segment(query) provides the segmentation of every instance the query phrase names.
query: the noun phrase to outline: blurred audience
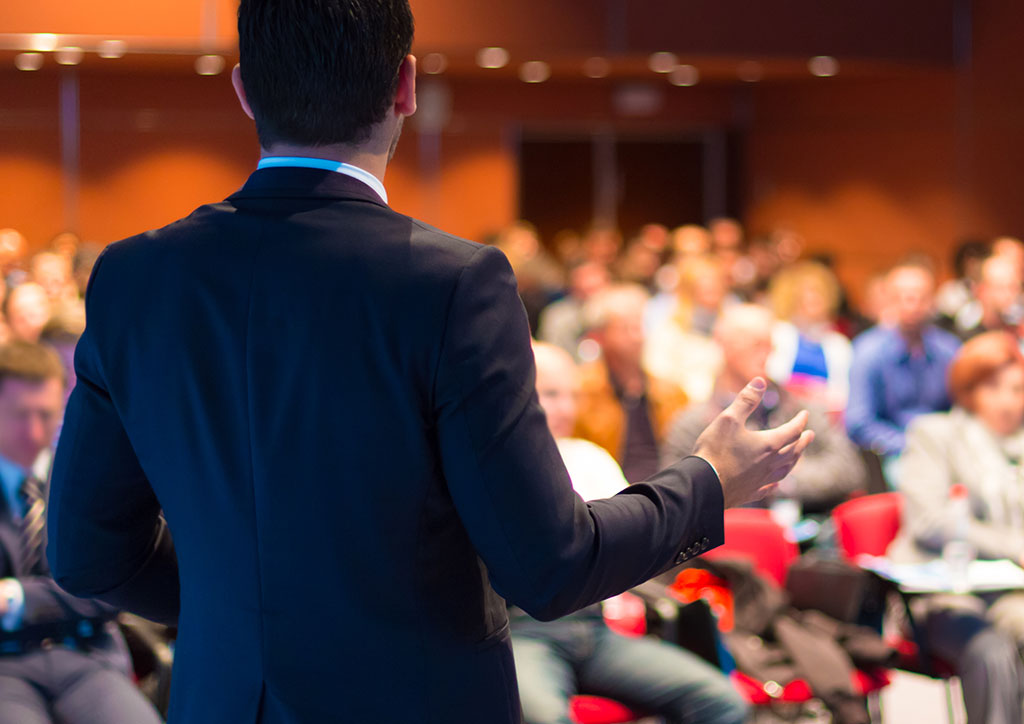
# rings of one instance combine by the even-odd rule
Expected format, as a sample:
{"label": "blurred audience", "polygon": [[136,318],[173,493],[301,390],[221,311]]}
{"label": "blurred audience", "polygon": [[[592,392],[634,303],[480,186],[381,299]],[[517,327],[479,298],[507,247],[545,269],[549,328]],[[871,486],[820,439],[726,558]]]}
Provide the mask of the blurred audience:
{"label": "blurred audience", "polygon": [[[1024,459],[1024,360],[1015,337],[1005,332],[987,332],[968,341],[953,360],[949,376],[955,407],[948,413],[929,414],[916,419],[908,428],[906,449],[902,457],[901,492],[905,500],[901,533],[889,548],[889,555],[898,562],[916,562],[940,558],[946,545],[962,537],[973,553],[982,558],[1004,558],[1024,563],[1024,491],[1021,486],[1021,464]],[[969,722],[1020,722],[1024,677],[1018,647],[1024,647],[1024,592],[979,595],[938,595],[915,600],[915,617],[923,622],[931,650],[956,667],[962,682]],[[966,526],[961,526],[950,504],[953,488],[959,487],[968,499]]]}
{"label": "blurred audience", "polygon": [[642,361],[645,340],[643,322],[644,308],[648,300],[647,292],[639,285],[617,284],[597,294],[588,303],[585,311],[592,336],[600,347],[601,357],[581,369],[581,397],[576,431],[578,436],[595,442],[615,457],[630,482],[645,480],[660,469],[660,447],[672,418],[686,405],[687,399],[680,387],[644,372]]}
{"label": "blurred audience", "polygon": [[[738,724],[744,721],[746,706],[725,675],[693,654],[671,644],[648,637],[628,638],[612,632],[603,621],[600,603],[552,622],[537,622],[515,607],[510,611],[512,643],[525,724],[570,724],[569,699],[578,692],[606,695],[660,717],[669,724]],[[628,486],[622,472],[606,452],[592,443],[571,437],[577,412],[575,401],[580,385],[574,362],[563,349],[538,342],[535,346],[538,396],[560,450],[574,488],[586,500],[611,496]]]}
{"label": "blurred audience", "polygon": [[12,339],[34,343],[39,342],[42,333],[50,319],[52,311],[51,300],[45,289],[37,283],[26,282],[12,288],[7,297],[4,310]]}
{"label": "blurred audience", "polygon": [[555,345],[565,350],[579,360],[579,343],[588,330],[584,314],[584,305],[588,300],[608,286],[610,282],[610,274],[606,266],[590,261],[579,261],[569,267],[569,292],[567,296],[549,305],[540,313],[537,337],[541,340]]}
{"label": "blurred audience", "polygon": [[1015,335],[1022,321],[1022,274],[1024,270],[1013,256],[1005,253],[991,255],[981,263],[977,280],[973,287],[973,298],[963,304],[951,321],[950,329],[964,341],[988,331],[1012,331]]}
{"label": "blurred audience", "polygon": [[125,642],[113,620],[118,611],[102,603],[69,596],[51,578],[44,553],[46,492],[52,446],[63,412],[65,375],[61,360],[47,347],[19,341],[0,346],[0,562],[0,722],[74,724],[78,723],[143,724],[160,722],[158,714],[131,681],[131,662]]}
{"label": "blurred audience", "polygon": [[935,280],[932,270],[915,262],[901,264],[890,270],[886,281],[893,326],[881,324],[860,335],[854,342],[846,425],[851,439],[863,448],[874,452],[886,460],[887,473],[891,483],[895,483],[891,462],[904,448],[906,426],[918,415],[950,409],[950,400],[946,381],[948,367],[960,343],[956,336],[933,325]]}
{"label": "blurred audience", "polygon": [[767,366],[768,375],[798,398],[807,400],[838,416],[845,410],[849,394],[849,379],[852,348],[849,339],[834,329],[840,298],[840,286],[834,275],[826,266],[813,262],[803,262],[780,271],[771,283],[770,296],[777,319],[772,335],[773,351]]}
{"label": "blurred audience", "polygon": [[495,243],[506,255],[518,281],[519,293],[527,313],[531,330],[537,331],[541,310],[557,297],[564,285],[563,273],[559,264],[541,244],[535,226],[523,220],[504,228],[497,236]]}
{"label": "blurred audience", "polygon": [[936,309],[942,320],[944,326],[951,328],[954,321],[963,308],[973,300],[975,287],[981,275],[981,264],[991,255],[991,245],[982,241],[972,239],[960,243],[956,248],[952,259],[955,278],[948,280],[940,286],[936,296]]}
{"label": "blurred audience", "polygon": [[651,374],[672,382],[683,388],[692,401],[708,400],[721,362],[719,349],[709,337],[716,319],[723,306],[730,300],[728,281],[721,265],[716,256],[704,255],[686,258],[680,263],[675,305],[668,317],[650,327],[649,341],[645,351],[644,364]]}
{"label": "blurred audience", "polygon": [[[823,409],[799,400],[784,388],[770,381],[761,405],[748,420],[748,428],[762,430],[777,426],[789,420],[803,408],[810,412],[808,428],[815,432],[815,438],[794,470],[779,486],[778,495],[797,500],[806,513],[824,513],[864,486],[866,479],[863,463],[855,447],[847,438],[842,428],[830,421]],[[710,422],[727,407],[753,377],[766,377],[769,358],[772,352],[774,319],[771,311],[759,306],[746,304],[730,307],[721,314],[714,331],[714,339],[722,350],[724,365],[715,383],[714,393],[708,401],[688,407],[673,423],[662,451],[662,464],[692,454],[696,440]]]}

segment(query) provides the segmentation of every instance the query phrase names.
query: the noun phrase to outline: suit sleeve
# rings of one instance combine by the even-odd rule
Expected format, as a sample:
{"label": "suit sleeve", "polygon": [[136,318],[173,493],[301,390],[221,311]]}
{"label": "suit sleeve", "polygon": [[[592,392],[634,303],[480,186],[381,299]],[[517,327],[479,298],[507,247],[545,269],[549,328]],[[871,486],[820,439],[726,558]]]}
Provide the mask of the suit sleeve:
{"label": "suit sleeve", "polygon": [[48,510],[48,559],[54,579],[63,589],[76,596],[95,598],[108,604],[166,624],[176,624],[179,602],[177,562],[172,541],[158,502],[137,459],[104,380],[95,334],[102,325],[116,323],[95,309],[95,297],[102,292],[101,270],[105,252],[95,267],[87,295],[87,327],[75,351],[77,382],[69,401],[53,467]]}
{"label": "suit sleeve", "polygon": [[716,474],[705,461],[690,457],[608,499],[584,502],[575,494],[535,394],[535,373],[527,321],[509,264],[500,250],[482,246],[464,268],[451,299],[435,384],[435,417],[443,470],[453,502],[497,592],[539,620],[551,620],[628,589],[723,541],[723,496]]}

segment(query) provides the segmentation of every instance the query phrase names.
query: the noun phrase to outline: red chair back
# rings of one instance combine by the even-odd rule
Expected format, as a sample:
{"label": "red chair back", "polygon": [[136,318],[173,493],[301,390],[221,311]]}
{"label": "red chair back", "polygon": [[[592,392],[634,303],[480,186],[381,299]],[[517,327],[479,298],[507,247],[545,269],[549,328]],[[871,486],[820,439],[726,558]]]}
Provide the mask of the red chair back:
{"label": "red chair back", "polygon": [[799,549],[795,543],[786,538],[784,529],[773,520],[769,510],[740,508],[725,510],[725,544],[704,555],[710,559],[721,557],[742,557],[751,560],[758,571],[780,585],[784,585],[789,566],[799,556]]}
{"label": "red chair back", "polygon": [[857,498],[840,504],[833,510],[832,517],[835,525],[839,547],[844,556],[851,560],[862,554],[879,556],[884,555],[888,546],[895,538],[900,528],[903,502],[899,493],[891,492]]}
{"label": "red chair back", "polygon": [[576,724],[624,724],[636,722],[643,718],[643,715],[616,701],[594,696],[579,695],[573,697],[570,702],[570,718]]}

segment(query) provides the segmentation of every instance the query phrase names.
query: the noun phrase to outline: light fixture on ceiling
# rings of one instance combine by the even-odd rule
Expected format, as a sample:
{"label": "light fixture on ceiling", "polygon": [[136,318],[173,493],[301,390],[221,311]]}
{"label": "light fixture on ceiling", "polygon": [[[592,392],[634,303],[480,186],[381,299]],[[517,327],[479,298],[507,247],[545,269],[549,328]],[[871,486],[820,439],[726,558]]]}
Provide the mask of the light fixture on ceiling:
{"label": "light fixture on ceiling", "polygon": [[834,57],[821,55],[811,58],[808,64],[808,68],[811,74],[818,77],[831,77],[836,75],[839,71],[839,63]]}
{"label": "light fixture on ceiling", "polygon": [[741,81],[749,83],[755,83],[763,79],[764,71],[763,66],[759,63],[755,61],[746,61],[737,66],[736,75]]}
{"label": "light fixture on ceiling", "polygon": [[55,59],[58,64],[62,65],[71,66],[78,65],[83,60],[84,54],[83,48],[70,46],[66,47],[58,48],[55,53]]}
{"label": "light fixture on ceiling", "polygon": [[587,59],[584,63],[583,68],[583,72],[587,77],[595,79],[604,78],[610,74],[611,70],[611,64],[605,57],[596,56]]}
{"label": "light fixture on ceiling", "polygon": [[541,83],[549,79],[551,75],[551,70],[549,64],[543,61],[536,60],[526,62],[521,65],[519,71],[519,76],[522,81],[528,83]]}
{"label": "light fixture on ceiling", "polygon": [[195,72],[202,76],[212,76],[220,74],[225,69],[225,60],[222,56],[214,54],[208,54],[197,57],[194,64]]}
{"label": "light fixture on ceiling", "polygon": [[52,33],[34,33],[30,35],[29,49],[33,51],[42,52],[50,52],[56,49],[60,40],[57,35]]}
{"label": "light fixture on ceiling", "polygon": [[678,57],[673,53],[665,51],[659,51],[650,55],[648,59],[648,66],[653,72],[660,73],[670,73],[678,64]]}
{"label": "light fixture on ceiling", "polygon": [[22,71],[36,71],[40,69],[44,62],[44,57],[41,53],[35,52],[25,52],[15,56],[14,61],[15,67]]}
{"label": "light fixture on ceiling", "polygon": [[670,83],[675,86],[682,87],[688,87],[696,85],[700,79],[700,75],[699,71],[694,65],[682,64],[677,66],[670,71],[667,77]]}
{"label": "light fixture on ceiling", "polygon": [[127,45],[124,41],[111,39],[100,42],[98,48],[98,56],[105,59],[115,59],[123,57],[127,51]]}
{"label": "light fixture on ceiling", "polygon": [[497,69],[505,67],[510,62],[510,55],[509,51],[501,47],[488,47],[480,49],[476,56],[476,62],[481,68],[490,69]]}
{"label": "light fixture on ceiling", "polygon": [[443,73],[446,69],[448,65],[447,57],[443,53],[433,52],[424,56],[419,65],[426,74],[434,75]]}

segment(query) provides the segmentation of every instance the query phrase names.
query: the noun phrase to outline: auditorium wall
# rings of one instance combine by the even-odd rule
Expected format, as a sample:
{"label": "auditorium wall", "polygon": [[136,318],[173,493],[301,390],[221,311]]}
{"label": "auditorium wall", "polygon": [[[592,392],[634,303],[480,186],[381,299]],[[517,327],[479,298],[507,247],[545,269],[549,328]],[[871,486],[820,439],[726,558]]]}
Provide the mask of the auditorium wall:
{"label": "auditorium wall", "polygon": [[[1001,233],[1024,234],[1024,210],[1019,191],[1024,158],[1024,70],[1013,65],[1015,39],[1024,34],[1024,13],[994,0],[975,3],[974,47],[959,67],[909,66],[883,76],[816,78],[755,84],[704,84],[691,88],[664,87],[665,103],[652,118],[630,119],[615,115],[609,82],[554,80],[534,86],[473,76],[447,79],[452,100],[451,119],[440,135],[422,133],[411,122],[387,180],[393,207],[477,240],[517,216],[517,141],[524,128],[667,130],[730,129],[739,140],[738,181],[744,219],[755,233],[782,224],[804,233],[811,249],[832,251],[855,294],[870,275],[909,251],[926,249],[944,266],[957,239]],[[36,73],[0,72],[0,225],[20,228],[37,247],[72,222],[84,237],[104,243],[139,230],[167,223],[205,201],[222,198],[241,185],[257,159],[253,129],[236,106],[226,75],[207,77],[163,70],[127,74],[105,69],[80,68],[81,173],[77,195],[62,179],[58,108],[62,74],[75,70],[51,68]]]}

